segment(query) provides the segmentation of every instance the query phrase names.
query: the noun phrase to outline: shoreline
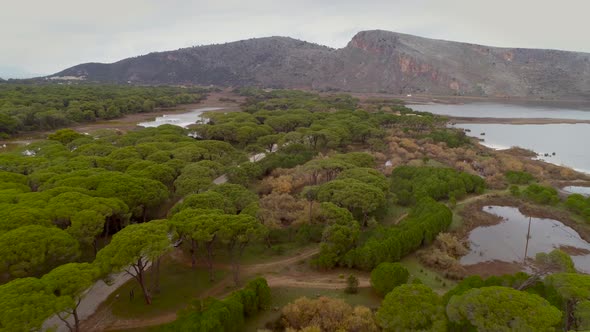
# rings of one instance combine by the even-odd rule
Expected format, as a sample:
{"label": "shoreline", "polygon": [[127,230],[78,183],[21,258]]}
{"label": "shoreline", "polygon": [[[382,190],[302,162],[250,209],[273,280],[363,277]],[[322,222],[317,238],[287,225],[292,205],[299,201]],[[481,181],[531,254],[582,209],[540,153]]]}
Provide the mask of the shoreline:
{"label": "shoreline", "polygon": [[452,122],[455,124],[498,124],[521,125],[534,125],[557,124],[590,124],[590,120],[572,119],[543,118],[505,118],[483,117],[460,117],[444,116],[449,118],[451,123]]}
{"label": "shoreline", "polygon": [[575,109],[590,110],[590,100],[582,98],[558,98],[548,99],[540,97],[525,97],[503,96],[463,96],[441,95],[416,94],[404,95],[388,93],[382,93],[342,92],[362,100],[375,99],[396,99],[403,100],[409,106],[413,105],[436,104],[456,105],[474,103],[495,103],[527,106],[567,107]]}
{"label": "shoreline", "polygon": [[[128,114],[120,118],[102,121],[81,123],[71,126],[62,127],[50,130],[33,131],[20,133],[8,139],[0,139],[0,147],[2,144],[11,145],[21,145],[44,139],[50,134],[60,129],[72,129],[79,132],[90,132],[103,129],[114,129],[124,131],[132,130],[143,127],[137,125],[138,123],[152,121],[157,117],[166,114],[170,115],[178,113],[187,112],[203,108],[217,107],[221,109],[215,111],[231,112],[240,111],[239,104],[242,100],[237,100],[233,102],[222,100],[229,95],[223,92],[214,92],[208,94],[207,98],[198,103],[187,104],[166,108],[159,108],[149,112]],[[6,151],[0,148],[0,152]]]}

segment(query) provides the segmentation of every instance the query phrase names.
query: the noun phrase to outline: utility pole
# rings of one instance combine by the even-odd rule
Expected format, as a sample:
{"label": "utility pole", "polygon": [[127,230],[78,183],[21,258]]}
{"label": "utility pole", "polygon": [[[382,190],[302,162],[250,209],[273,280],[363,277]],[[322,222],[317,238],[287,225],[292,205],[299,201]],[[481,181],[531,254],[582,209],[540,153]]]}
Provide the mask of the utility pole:
{"label": "utility pole", "polygon": [[528,228],[526,240],[525,251],[523,261],[523,263],[526,263],[527,254],[528,250],[528,246],[530,237],[531,223],[532,218],[530,215],[529,218]]}

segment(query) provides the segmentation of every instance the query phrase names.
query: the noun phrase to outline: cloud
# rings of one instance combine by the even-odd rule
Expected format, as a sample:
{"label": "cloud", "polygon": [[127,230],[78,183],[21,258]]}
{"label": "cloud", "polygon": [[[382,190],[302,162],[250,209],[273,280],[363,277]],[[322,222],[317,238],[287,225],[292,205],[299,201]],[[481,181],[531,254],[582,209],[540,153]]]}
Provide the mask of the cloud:
{"label": "cloud", "polygon": [[127,57],[163,50],[274,35],[288,36],[334,47],[343,47],[357,31],[371,29],[384,29],[435,38],[499,46],[549,48],[590,52],[590,40],[585,34],[589,27],[585,16],[590,10],[590,2],[583,0],[570,0],[560,2],[531,0],[507,1],[440,0],[388,1],[315,0],[287,1],[253,0],[247,1],[131,0],[63,0],[41,1],[27,0],[15,1],[1,0],[6,2],[0,12],[0,37],[2,48],[0,55],[0,65],[24,68],[28,71],[49,74],[82,62],[111,62]]}

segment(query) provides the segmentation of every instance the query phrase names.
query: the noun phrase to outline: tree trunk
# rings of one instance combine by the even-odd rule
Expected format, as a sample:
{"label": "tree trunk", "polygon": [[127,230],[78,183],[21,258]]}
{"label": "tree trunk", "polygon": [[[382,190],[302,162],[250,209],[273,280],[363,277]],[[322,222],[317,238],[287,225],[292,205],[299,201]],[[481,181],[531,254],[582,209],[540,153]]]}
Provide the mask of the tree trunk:
{"label": "tree trunk", "polygon": [[575,317],[573,317],[574,305],[572,300],[566,300],[566,305],[565,303],[566,308],[565,313],[565,327],[564,331],[569,331],[573,328],[574,328]]}
{"label": "tree trunk", "polygon": [[232,252],[235,250],[230,249],[231,262],[232,262],[233,277],[235,285],[238,286],[239,284],[239,265],[237,257],[237,253]]}
{"label": "tree trunk", "polygon": [[309,211],[310,209],[309,214],[309,223],[311,226],[312,220],[312,214],[313,204],[313,200],[308,201],[310,202]]}
{"label": "tree trunk", "polygon": [[144,206],[142,206],[142,222],[145,223],[146,221],[147,208]]}
{"label": "tree trunk", "polygon": [[105,227],[105,232],[104,239],[106,240],[107,236],[108,237],[110,229],[110,220],[107,220]]}
{"label": "tree trunk", "polygon": [[[79,317],[77,311],[77,305],[76,308],[73,309],[74,325],[74,330],[75,332],[79,332],[80,324]],[[79,306],[80,301],[79,299],[78,304]]]}
{"label": "tree trunk", "polygon": [[233,247],[234,246],[230,247],[230,254],[232,262],[233,272],[233,276],[235,284],[237,287],[239,284],[240,262],[240,259],[242,255],[245,248],[246,244],[242,244],[244,245],[238,245],[238,249],[237,252],[234,252]]}
{"label": "tree trunk", "polygon": [[68,321],[66,316],[66,318],[62,317],[60,313],[57,313],[57,317],[64,323],[70,332],[74,332],[77,331],[76,328],[76,326],[72,326]]}
{"label": "tree trunk", "polygon": [[152,290],[153,288],[153,293],[156,294],[160,292],[159,274],[160,268],[160,257],[159,257],[153,262],[152,263],[153,283]]}
{"label": "tree trunk", "polygon": [[93,244],[94,257],[96,257],[98,249],[97,250],[98,245],[97,242],[97,238],[94,238],[93,242],[92,246]]}
{"label": "tree trunk", "polygon": [[141,257],[138,261],[136,269],[137,275],[136,274],[136,279],[140,285],[146,304],[150,305],[152,301],[149,292],[146,288],[145,286],[144,273],[143,274],[144,270],[145,267],[143,263],[142,259]]}
{"label": "tree trunk", "polygon": [[213,241],[206,243],[207,259],[207,265],[209,272],[209,279],[211,282],[215,280],[213,270]]}
{"label": "tree trunk", "polygon": [[196,257],[197,245],[195,240],[193,239],[191,239],[191,265],[193,269],[195,268],[196,264]]}

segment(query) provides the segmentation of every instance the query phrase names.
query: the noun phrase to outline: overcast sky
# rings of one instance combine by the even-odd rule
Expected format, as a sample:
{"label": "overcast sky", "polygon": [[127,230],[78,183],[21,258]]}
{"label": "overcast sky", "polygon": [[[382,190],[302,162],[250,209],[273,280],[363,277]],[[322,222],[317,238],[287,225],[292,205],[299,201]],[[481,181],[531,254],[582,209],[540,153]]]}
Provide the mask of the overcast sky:
{"label": "overcast sky", "polygon": [[0,78],[21,71],[37,74],[50,74],[83,62],[113,62],[123,58],[147,53],[184,47],[275,35],[288,36],[338,48],[343,47],[359,30],[382,29],[434,38],[469,42],[494,46],[545,48],[590,52],[590,0],[386,0],[217,0],[213,1],[157,0],[0,0]]}

